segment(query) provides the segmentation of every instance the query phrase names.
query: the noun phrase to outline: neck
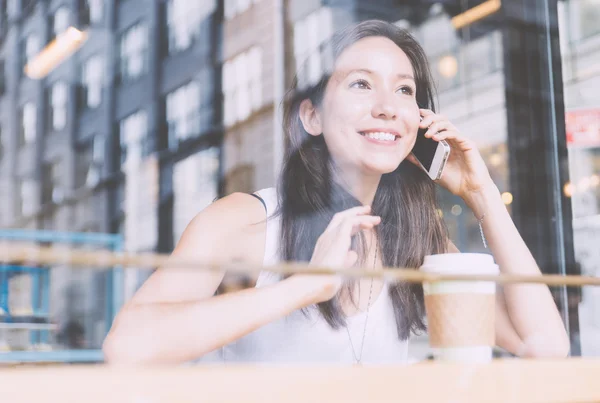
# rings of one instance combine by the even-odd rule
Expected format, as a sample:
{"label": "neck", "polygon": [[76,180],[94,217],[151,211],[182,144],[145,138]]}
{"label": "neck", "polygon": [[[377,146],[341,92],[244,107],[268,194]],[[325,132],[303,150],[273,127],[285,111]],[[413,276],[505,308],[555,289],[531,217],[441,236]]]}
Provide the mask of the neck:
{"label": "neck", "polygon": [[381,178],[380,174],[371,175],[360,172],[344,170],[337,170],[335,175],[340,184],[351,194],[364,205],[368,205],[372,206]]}

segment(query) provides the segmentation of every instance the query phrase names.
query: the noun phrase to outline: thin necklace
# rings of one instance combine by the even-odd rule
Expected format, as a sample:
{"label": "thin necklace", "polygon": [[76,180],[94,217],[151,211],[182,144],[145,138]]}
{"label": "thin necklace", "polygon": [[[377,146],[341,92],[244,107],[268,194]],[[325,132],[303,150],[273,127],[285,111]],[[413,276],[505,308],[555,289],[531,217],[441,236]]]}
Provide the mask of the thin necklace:
{"label": "thin necklace", "polygon": [[[371,303],[372,292],[373,288],[373,283],[374,279],[371,277],[370,289],[367,307],[366,314],[365,323],[363,332],[361,345],[360,352],[360,356],[357,356],[347,324],[346,329],[347,333],[350,343],[355,364],[360,364],[362,360],[365,339],[369,315],[369,311]],[[375,255],[374,259],[373,268],[375,268],[377,255],[378,251],[378,244],[376,244]]]}

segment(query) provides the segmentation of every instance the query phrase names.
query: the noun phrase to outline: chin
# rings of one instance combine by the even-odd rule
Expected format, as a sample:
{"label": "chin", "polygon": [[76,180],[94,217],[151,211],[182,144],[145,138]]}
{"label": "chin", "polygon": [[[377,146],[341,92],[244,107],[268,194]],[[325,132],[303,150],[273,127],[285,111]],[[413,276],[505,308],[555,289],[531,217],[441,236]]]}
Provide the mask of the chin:
{"label": "chin", "polygon": [[394,161],[369,161],[364,163],[363,167],[364,171],[374,174],[384,175],[393,172],[398,168],[402,161],[403,160],[396,160]]}

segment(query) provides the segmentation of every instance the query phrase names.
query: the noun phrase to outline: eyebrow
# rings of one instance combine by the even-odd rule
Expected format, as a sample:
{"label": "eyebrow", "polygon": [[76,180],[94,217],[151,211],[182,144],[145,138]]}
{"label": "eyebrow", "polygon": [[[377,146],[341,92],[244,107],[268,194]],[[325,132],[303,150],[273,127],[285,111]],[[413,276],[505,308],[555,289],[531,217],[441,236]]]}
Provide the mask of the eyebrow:
{"label": "eyebrow", "polygon": [[[340,75],[339,79],[342,80],[350,75],[350,74],[355,73],[363,73],[368,74],[373,76],[374,72],[368,69],[352,69],[352,70],[341,72]],[[408,74],[403,74],[401,73],[396,75],[398,78],[403,79],[409,79],[416,82],[415,78],[412,75]]]}

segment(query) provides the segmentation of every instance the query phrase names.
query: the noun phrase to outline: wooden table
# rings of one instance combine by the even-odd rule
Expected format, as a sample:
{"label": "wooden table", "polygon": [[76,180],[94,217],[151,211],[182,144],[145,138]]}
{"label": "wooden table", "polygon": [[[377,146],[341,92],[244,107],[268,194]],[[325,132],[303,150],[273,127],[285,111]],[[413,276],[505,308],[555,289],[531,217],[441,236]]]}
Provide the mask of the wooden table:
{"label": "wooden table", "polygon": [[217,366],[128,368],[104,366],[65,366],[0,368],[0,401],[10,403],[30,402],[49,403],[114,403],[118,402],[137,403],[238,402],[282,403],[287,402],[310,403],[333,402],[478,402],[585,402],[600,401],[600,359],[571,358],[562,360],[538,360],[500,359],[488,364],[460,364],[425,362],[406,366],[352,367],[330,366],[221,365]]}

